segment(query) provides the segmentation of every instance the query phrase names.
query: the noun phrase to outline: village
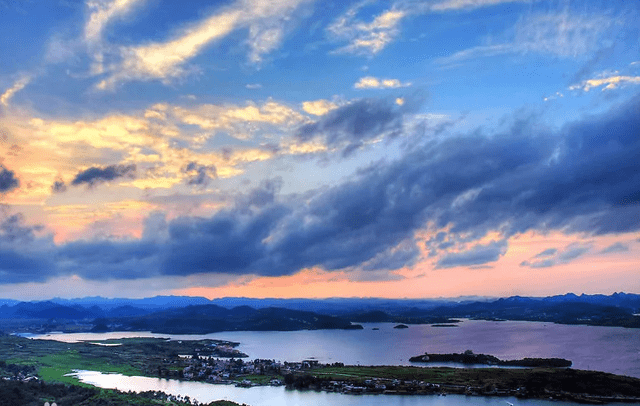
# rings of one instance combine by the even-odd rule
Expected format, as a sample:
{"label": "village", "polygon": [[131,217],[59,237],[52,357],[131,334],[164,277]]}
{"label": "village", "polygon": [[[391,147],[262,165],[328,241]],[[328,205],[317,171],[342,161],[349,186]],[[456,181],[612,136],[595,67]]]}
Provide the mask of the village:
{"label": "village", "polygon": [[256,359],[244,362],[241,358],[216,358],[209,356],[192,355],[194,356],[181,356],[177,363],[185,366],[180,370],[178,370],[179,378],[185,380],[203,381],[211,383],[232,384],[246,387],[264,385],[280,386],[285,384],[284,377],[316,368],[320,366],[317,360],[304,360],[300,362],[283,362],[267,359]]}
{"label": "village", "polygon": [[363,393],[406,394],[454,394],[508,396],[526,396],[526,388],[520,388],[509,390],[500,390],[493,387],[479,387],[463,385],[445,385],[412,379],[408,380],[384,378],[356,379],[350,379],[347,375],[342,379],[332,379],[331,375],[323,376],[323,368],[344,367],[343,363],[322,364],[317,360],[309,359],[298,362],[283,362],[266,359],[257,359],[245,362],[241,359],[225,359],[196,356],[182,357],[187,364],[182,370],[180,379],[225,384],[234,384],[241,387],[246,387],[266,385],[277,386],[286,385],[291,388],[320,390],[324,391],[356,394]]}

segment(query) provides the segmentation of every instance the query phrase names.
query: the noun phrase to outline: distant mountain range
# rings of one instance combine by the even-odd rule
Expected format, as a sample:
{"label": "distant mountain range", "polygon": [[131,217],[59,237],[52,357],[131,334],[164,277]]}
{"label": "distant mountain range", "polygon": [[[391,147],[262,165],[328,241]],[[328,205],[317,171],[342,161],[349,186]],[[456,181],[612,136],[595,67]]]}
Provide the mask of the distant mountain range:
{"label": "distant mountain range", "polygon": [[458,318],[541,321],[568,324],[581,324],[640,328],[640,294],[616,293],[609,295],[578,295],[570,294],[546,297],[526,297],[516,296],[498,299],[475,297],[448,299],[424,299],[335,298],[327,299],[273,299],[227,298],[210,300],[202,297],[176,296],[160,296],[142,299],[110,299],[99,297],[90,297],[78,299],[55,299],[44,301],[20,302],[8,299],[0,299],[0,330],[49,331],[53,329],[78,331],[83,329],[153,331],[167,333],[201,333],[236,330],[287,330],[337,328],[353,328],[350,323],[377,322],[424,323],[446,323]]}
{"label": "distant mountain range", "polygon": [[334,316],[302,311],[273,307],[257,309],[247,306],[240,306],[229,309],[220,306],[209,304],[172,309],[134,317],[126,317],[107,319],[96,319],[94,331],[104,331],[116,329],[139,331],[150,331],[156,333],[179,334],[203,334],[222,331],[279,331],[333,329],[362,329],[361,325],[355,325],[345,319]]}

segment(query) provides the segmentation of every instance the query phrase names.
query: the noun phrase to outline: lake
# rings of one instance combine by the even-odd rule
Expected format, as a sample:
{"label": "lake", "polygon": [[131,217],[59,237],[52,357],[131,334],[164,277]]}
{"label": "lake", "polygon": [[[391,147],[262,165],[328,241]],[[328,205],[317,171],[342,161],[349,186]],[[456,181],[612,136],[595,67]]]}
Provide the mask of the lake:
{"label": "lake", "polygon": [[411,325],[406,329],[394,329],[392,323],[364,323],[364,330],[313,330],[282,332],[223,332],[204,335],[177,335],[130,332],[117,333],[51,334],[36,336],[32,338],[53,339],[67,342],[125,337],[165,337],[184,340],[206,338],[235,341],[241,343],[238,348],[253,358],[275,359],[282,361],[298,361],[315,357],[322,363],[342,362],[353,365],[409,365],[409,357],[427,352],[438,353],[463,352],[469,348],[476,353],[490,354],[502,359],[515,359],[527,357],[557,357],[571,360],[575,369],[596,370],[640,378],[640,330],[617,327],[604,327],[517,321],[487,321],[465,320],[457,327],[435,327],[428,325]]}

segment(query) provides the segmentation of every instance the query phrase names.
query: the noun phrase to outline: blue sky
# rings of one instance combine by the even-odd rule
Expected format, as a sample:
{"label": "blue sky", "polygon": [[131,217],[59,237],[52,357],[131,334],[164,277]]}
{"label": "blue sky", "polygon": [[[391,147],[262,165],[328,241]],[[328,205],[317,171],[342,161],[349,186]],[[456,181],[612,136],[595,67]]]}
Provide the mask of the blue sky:
{"label": "blue sky", "polygon": [[203,1],[141,0],[32,1],[0,0],[0,296],[22,298],[179,294],[303,297],[358,296],[419,297],[630,291],[640,292],[637,275],[640,247],[639,167],[640,65],[640,3],[617,1],[400,0],[343,2],[304,0]]}

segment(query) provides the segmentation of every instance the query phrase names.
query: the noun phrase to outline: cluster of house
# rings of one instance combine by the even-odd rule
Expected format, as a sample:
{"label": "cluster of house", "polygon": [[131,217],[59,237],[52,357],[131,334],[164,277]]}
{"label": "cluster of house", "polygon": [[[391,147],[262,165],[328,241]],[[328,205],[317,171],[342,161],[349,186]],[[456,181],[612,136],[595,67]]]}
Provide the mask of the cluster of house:
{"label": "cluster of house", "polygon": [[4,380],[20,381],[25,382],[33,381],[38,379],[36,375],[37,371],[35,367],[30,365],[26,365],[8,364],[4,361],[0,361],[0,368],[3,381]]}
{"label": "cluster of house", "polygon": [[[281,363],[273,360],[257,359],[245,362],[241,359],[193,357],[187,360],[187,366],[182,369],[182,378],[186,380],[192,380],[205,381],[213,383],[229,383],[237,381],[240,378],[250,375],[280,375],[286,367]],[[273,384],[281,384],[279,380],[275,379]]]}
{"label": "cluster of house", "polygon": [[38,377],[33,374],[29,373],[26,373],[20,372],[15,375],[11,377],[12,376],[6,376],[1,378],[4,380],[12,380],[25,382],[29,382],[34,380],[38,380]]}
{"label": "cluster of house", "polygon": [[260,384],[267,384],[275,386],[283,385],[284,383],[279,377],[299,371],[308,370],[319,366],[318,360],[304,360],[300,362],[281,362],[270,359],[256,359],[247,361],[237,358],[224,358],[202,357],[195,356],[183,360],[187,365],[182,370],[181,379],[190,380],[204,381],[212,383],[235,383],[240,386],[249,386],[256,385],[255,379],[252,381],[246,378],[257,375],[272,376],[271,380],[263,379],[259,380]]}

